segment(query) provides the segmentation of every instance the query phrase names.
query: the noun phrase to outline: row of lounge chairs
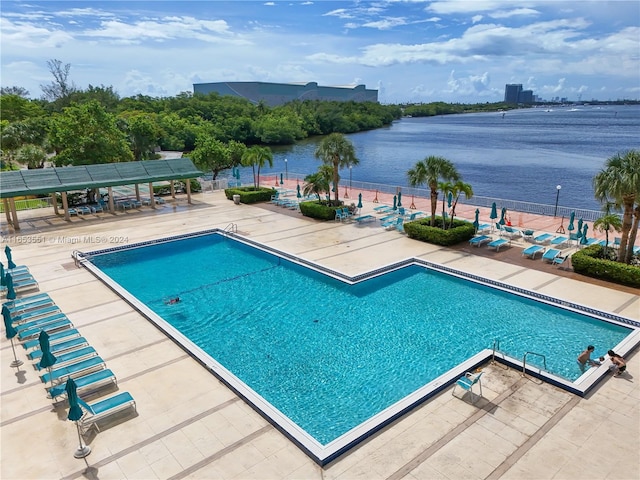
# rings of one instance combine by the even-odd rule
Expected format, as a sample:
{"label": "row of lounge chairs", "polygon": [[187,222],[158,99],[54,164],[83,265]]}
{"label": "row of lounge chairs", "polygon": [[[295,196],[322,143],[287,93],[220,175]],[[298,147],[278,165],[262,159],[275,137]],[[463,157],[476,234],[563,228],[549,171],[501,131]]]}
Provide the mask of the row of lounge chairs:
{"label": "row of lounge chairs", "polygon": [[[18,294],[23,294],[34,290],[39,292],[39,285],[26,266],[16,266],[15,268],[9,269],[5,269],[5,274],[10,274],[14,291]],[[6,297],[8,290],[7,285],[0,285],[0,297]]]}
{"label": "row of lounge chairs", "polygon": [[93,428],[100,432],[100,422],[123,410],[132,407],[137,412],[134,399],[127,391],[88,404],[82,397],[95,394],[104,387],[111,386],[117,387],[116,375],[107,367],[104,361],[54,302],[47,293],[40,293],[4,303],[10,313],[14,326],[18,332],[17,338],[27,352],[26,357],[33,362],[34,369],[42,372],[41,360],[43,355],[38,337],[43,330],[49,337],[50,351],[56,358],[56,362],[44,373],[40,373],[40,380],[45,384],[48,395],[53,401],[62,401],[66,399],[66,379],[73,378],[76,384],[80,404],[85,413],[78,423],[83,433]]}
{"label": "row of lounge chairs", "polygon": [[[108,207],[103,200],[99,200],[97,204],[90,204],[71,207],[67,210],[70,216],[87,215],[91,214],[104,213]],[[114,199],[114,204],[115,208],[124,211],[128,209],[137,208],[150,205],[151,203],[150,197],[142,198],[139,201],[137,198],[127,197],[122,197]],[[166,202],[162,197],[154,196],[154,202],[157,204],[165,204]]]}

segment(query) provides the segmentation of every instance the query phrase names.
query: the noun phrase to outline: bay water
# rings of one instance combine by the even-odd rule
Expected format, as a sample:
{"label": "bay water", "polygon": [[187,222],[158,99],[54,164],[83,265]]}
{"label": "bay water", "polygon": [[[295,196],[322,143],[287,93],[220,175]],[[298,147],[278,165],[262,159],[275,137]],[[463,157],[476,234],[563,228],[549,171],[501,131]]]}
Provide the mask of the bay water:
{"label": "bay water", "polygon": [[[453,162],[465,181],[472,184],[474,195],[554,205],[557,196],[561,206],[599,210],[601,206],[594,197],[592,183],[594,175],[603,168],[606,160],[614,154],[640,148],[640,105],[585,106],[522,109],[503,112],[478,113],[402,119],[385,128],[346,135],[353,144],[360,163],[351,170],[341,170],[341,186],[349,182],[369,182],[404,187],[408,186],[407,171],[419,161],[430,155],[442,156]],[[271,175],[286,172],[291,176],[303,177],[316,171],[321,162],[313,156],[322,137],[314,137],[290,146],[273,148],[274,168],[263,168],[260,174]],[[244,169],[243,181],[250,182],[250,169]],[[558,197],[557,185],[562,188]]]}

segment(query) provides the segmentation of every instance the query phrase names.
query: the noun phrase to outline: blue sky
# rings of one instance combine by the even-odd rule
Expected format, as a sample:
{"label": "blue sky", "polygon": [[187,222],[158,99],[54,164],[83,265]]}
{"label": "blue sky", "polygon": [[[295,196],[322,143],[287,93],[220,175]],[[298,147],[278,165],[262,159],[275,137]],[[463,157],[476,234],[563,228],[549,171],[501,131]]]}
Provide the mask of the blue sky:
{"label": "blue sky", "polygon": [[40,86],[52,80],[46,61],[54,58],[71,65],[71,79],[80,89],[98,85],[113,86],[122,97],[135,95],[170,96],[192,89],[192,83],[231,81],[300,82],[316,81],[321,85],[362,85],[379,89],[379,100],[384,103],[443,101],[469,103],[502,101],[505,83],[520,83],[545,99],[564,96],[572,100],[640,99],[640,1],[488,0],[456,1],[159,1],[2,1],[1,21],[1,86],[23,86],[34,99],[43,95]]}

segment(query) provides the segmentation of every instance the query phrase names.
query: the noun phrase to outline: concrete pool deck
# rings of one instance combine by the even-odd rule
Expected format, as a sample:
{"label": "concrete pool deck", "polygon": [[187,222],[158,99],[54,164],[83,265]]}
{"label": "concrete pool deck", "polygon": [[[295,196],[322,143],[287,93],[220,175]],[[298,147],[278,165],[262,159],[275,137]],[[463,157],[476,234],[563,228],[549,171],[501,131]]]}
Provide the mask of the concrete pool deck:
{"label": "concrete pool deck", "polygon": [[[593,284],[558,274],[557,269],[533,269],[501,261],[500,252],[491,258],[414,241],[394,231],[386,231],[376,223],[360,225],[315,221],[278,209],[233,204],[220,192],[194,195],[194,206],[180,199],[158,209],[76,218],[70,223],[41,211],[30,220],[22,211],[22,242],[2,229],[5,242],[11,246],[15,263],[27,265],[40,284],[116,374],[120,391],[129,391],[137,401],[138,416],[123,416],[120,422],[86,438],[93,451],[85,463],[72,457],[78,442],[74,425],[66,419],[65,406],[53,406],[21,346],[16,347],[17,356],[26,363],[18,370],[8,367],[13,358],[9,340],[2,340],[1,397],[2,479],[78,478],[127,479],[179,478],[226,479],[317,479],[545,478],[640,478],[640,357],[636,352],[628,357],[628,373],[619,378],[608,377],[583,399],[498,364],[484,366],[483,399],[474,405],[458,389],[454,398],[450,388],[376,434],[356,448],[322,469],[243,401],[86,270],[75,266],[70,254],[74,250],[86,251],[234,224],[241,235],[353,276],[413,256],[640,321],[640,291]],[[171,275],[188,274],[188,265],[171,265],[161,281],[170,281]],[[367,202],[363,213],[371,212],[373,205]],[[100,391],[100,397],[116,390]]]}

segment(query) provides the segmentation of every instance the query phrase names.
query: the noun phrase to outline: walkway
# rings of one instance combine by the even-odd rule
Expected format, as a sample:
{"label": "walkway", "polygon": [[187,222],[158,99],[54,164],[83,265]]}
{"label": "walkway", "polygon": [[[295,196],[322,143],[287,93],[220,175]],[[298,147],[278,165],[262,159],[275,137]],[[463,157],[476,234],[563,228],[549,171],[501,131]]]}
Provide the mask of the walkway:
{"label": "walkway", "polygon": [[[129,243],[236,223],[242,235],[352,275],[411,256],[418,257],[640,320],[640,292],[607,287],[503,262],[499,256],[489,258],[417,242],[379,227],[316,221],[259,206],[233,205],[221,192],[194,195],[192,207],[181,199],[155,211],[145,210],[74,220],[70,225],[46,215],[33,223],[24,222],[22,239],[2,235],[11,244],[15,262],[28,265],[43,291],[47,291],[117,375],[120,389],[130,391],[137,401],[139,414],[88,439],[93,451],[87,459],[90,468],[72,457],[78,442],[73,424],[65,420],[66,409],[52,406],[21,348],[17,351],[26,364],[17,372],[9,367],[12,357],[9,341],[2,340],[0,378],[2,460],[1,479],[49,478],[136,479],[172,478],[233,479],[458,479],[462,478],[547,479],[597,478],[634,479],[640,477],[640,390],[636,379],[640,376],[640,354],[630,356],[627,377],[606,379],[584,400],[551,386],[534,381],[500,365],[484,365],[484,397],[475,407],[450,388],[322,469],[201,366],[84,269],[77,269],[70,257],[74,248],[86,251],[123,242]],[[364,211],[372,211],[373,205],[367,201]]]}

